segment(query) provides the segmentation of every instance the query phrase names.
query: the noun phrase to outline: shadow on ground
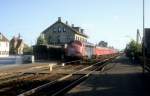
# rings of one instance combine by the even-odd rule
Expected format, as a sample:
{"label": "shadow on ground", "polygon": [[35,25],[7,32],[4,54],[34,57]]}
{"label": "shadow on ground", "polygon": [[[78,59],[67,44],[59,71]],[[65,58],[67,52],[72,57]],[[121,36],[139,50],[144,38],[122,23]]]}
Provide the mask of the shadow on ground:
{"label": "shadow on ground", "polygon": [[[77,88],[79,87],[77,85],[76,89],[68,93],[64,96],[150,96],[150,90],[149,92],[150,86],[150,76],[147,74],[144,75],[139,73],[137,74],[111,74],[97,75],[93,75],[88,81],[83,83],[84,86]],[[97,81],[95,82],[93,82],[93,81]]]}
{"label": "shadow on ground", "polygon": [[[142,69],[140,64],[131,62],[127,57],[123,56],[122,56],[117,59],[111,62],[116,64],[113,70],[113,71],[117,70],[115,71],[117,72],[112,74],[110,70],[108,73],[102,74],[94,74],[79,86],[78,86],[74,89],[66,94],[65,96],[150,96],[150,77],[149,73],[145,74],[142,73]],[[120,73],[121,70],[123,70],[118,68],[129,68],[129,72],[128,73],[122,72]],[[140,70],[138,69],[139,67],[140,69]],[[126,67],[121,67],[124,66]],[[135,70],[137,71],[134,71]]]}

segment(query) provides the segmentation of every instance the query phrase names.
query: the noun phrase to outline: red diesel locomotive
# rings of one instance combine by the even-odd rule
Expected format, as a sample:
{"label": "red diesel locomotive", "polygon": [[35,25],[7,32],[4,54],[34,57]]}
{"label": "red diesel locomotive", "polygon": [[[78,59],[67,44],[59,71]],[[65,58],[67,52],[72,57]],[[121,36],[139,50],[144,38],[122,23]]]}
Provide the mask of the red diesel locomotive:
{"label": "red diesel locomotive", "polygon": [[75,41],[70,42],[67,47],[66,50],[66,57],[70,59],[72,58],[73,59],[80,59],[84,58],[91,59],[91,58],[105,55],[111,55],[117,53],[117,50],[110,48],[95,46],[94,44],[86,42],[83,42],[75,40]]}

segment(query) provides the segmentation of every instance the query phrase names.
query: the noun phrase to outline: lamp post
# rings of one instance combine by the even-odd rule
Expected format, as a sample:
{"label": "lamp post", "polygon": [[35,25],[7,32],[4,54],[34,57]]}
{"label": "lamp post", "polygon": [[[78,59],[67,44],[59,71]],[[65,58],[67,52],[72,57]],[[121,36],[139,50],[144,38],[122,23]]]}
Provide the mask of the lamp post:
{"label": "lamp post", "polygon": [[143,73],[145,73],[145,69],[146,61],[145,50],[146,44],[145,40],[146,42],[145,37],[145,0],[143,0],[143,60],[144,58],[143,67]]}

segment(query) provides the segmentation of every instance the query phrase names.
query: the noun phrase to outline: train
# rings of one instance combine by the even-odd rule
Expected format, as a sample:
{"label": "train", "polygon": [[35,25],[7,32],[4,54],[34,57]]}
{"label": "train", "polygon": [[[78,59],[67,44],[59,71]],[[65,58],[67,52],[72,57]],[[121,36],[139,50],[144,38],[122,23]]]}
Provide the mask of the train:
{"label": "train", "polygon": [[35,60],[59,60],[63,62],[67,61],[82,60],[80,59],[86,60],[100,58],[98,57],[110,56],[118,53],[118,51],[116,49],[104,47],[97,46],[92,43],[87,42],[83,42],[76,40],[70,42],[65,46],[43,45],[39,45],[33,46],[33,53],[35,57]]}
{"label": "train", "polygon": [[101,56],[103,56],[117,54],[118,52],[116,49],[104,47],[97,46],[91,43],[87,42],[82,42],[77,40],[73,40],[75,41],[72,41],[67,45],[65,57],[69,60],[85,59],[92,59],[97,58]]}

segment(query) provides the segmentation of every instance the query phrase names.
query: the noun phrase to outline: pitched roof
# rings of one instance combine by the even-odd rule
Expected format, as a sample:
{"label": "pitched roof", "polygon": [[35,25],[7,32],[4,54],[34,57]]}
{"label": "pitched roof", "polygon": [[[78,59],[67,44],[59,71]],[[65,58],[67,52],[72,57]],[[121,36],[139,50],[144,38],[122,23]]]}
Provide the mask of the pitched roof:
{"label": "pitched roof", "polygon": [[18,42],[16,48],[19,48],[23,42],[23,40],[22,39],[18,39]]}
{"label": "pitched roof", "polygon": [[62,22],[60,22],[69,28],[74,32],[78,34],[83,36],[88,37],[87,35],[76,30],[70,26]]}
{"label": "pitched roof", "polygon": [[16,48],[19,49],[17,48],[21,47],[22,44],[24,44],[24,48],[29,46],[27,44],[22,41],[24,40],[17,37],[13,37],[10,41],[10,44],[15,44],[13,43],[17,42]]}
{"label": "pitched roof", "polygon": [[9,42],[9,41],[0,31],[0,41],[2,41]]}
{"label": "pitched roof", "polygon": [[60,23],[67,27],[77,34],[81,35],[85,37],[88,37],[86,34],[79,32],[78,31],[74,29],[70,26],[60,21],[56,21],[56,22],[44,30],[42,33],[46,33],[46,30],[50,29],[52,26],[58,23]]}

